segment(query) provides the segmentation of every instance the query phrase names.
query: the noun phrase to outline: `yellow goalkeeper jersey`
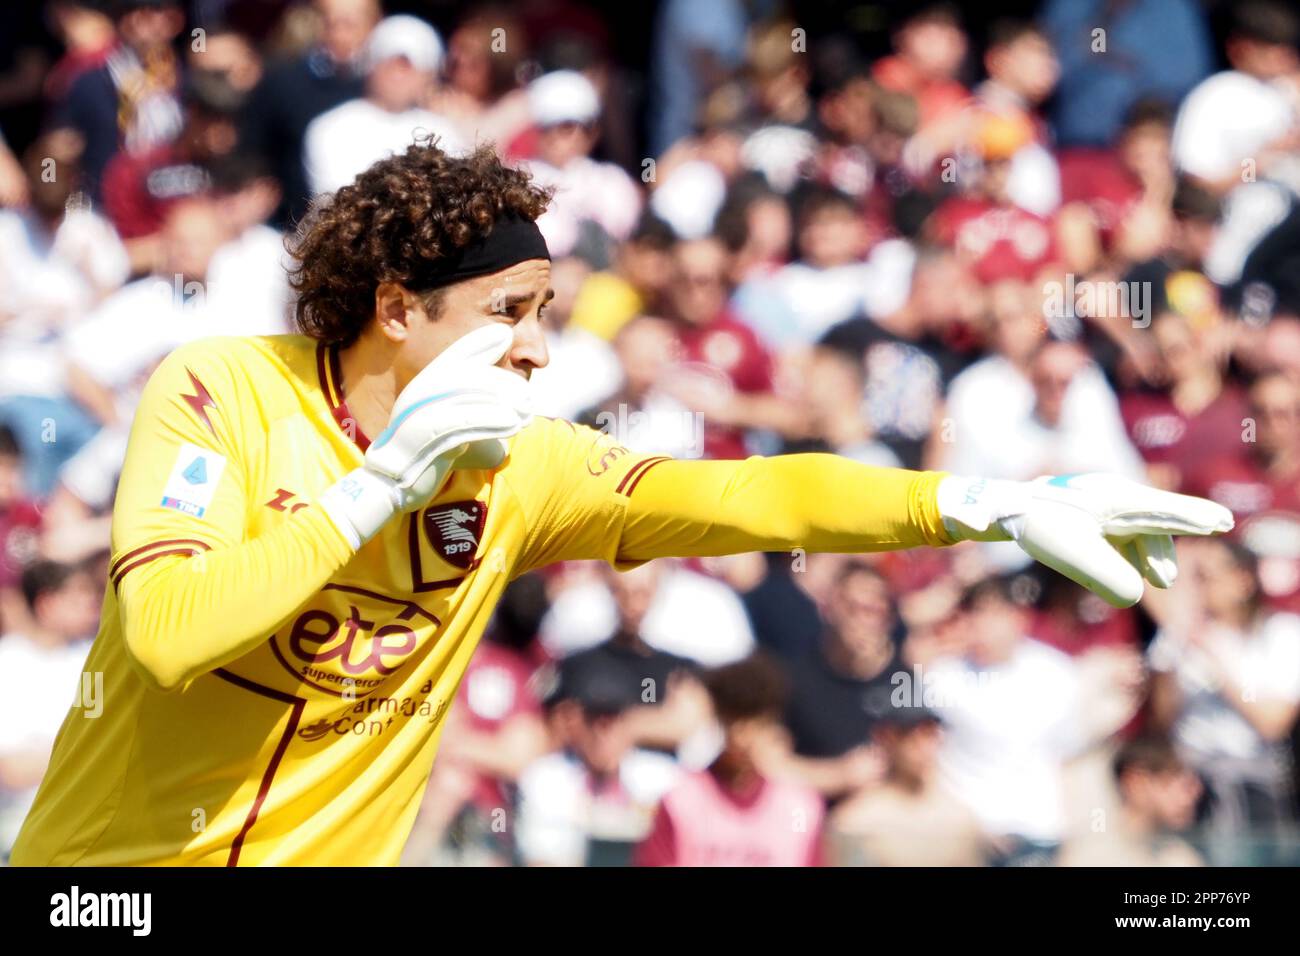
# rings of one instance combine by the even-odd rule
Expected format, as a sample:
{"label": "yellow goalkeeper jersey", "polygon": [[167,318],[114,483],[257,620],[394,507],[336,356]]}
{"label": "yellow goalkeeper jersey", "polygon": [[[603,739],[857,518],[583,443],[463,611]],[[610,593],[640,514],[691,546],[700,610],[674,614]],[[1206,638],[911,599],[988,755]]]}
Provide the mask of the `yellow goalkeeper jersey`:
{"label": "yellow goalkeeper jersey", "polygon": [[101,623],[81,685],[92,693],[72,706],[57,738],[48,771],[11,856],[15,865],[395,865],[415,819],[446,713],[501,591],[512,577],[557,560],[598,558],[624,568],[652,558],[782,549],[861,551],[949,543],[933,500],[938,474],[873,468],[828,455],[801,455],[736,462],[678,461],[635,453],[609,435],[560,420],[538,419],[512,440],[504,464],[493,470],[457,471],[429,506],[395,518],[357,553],[314,501],[324,489],[362,462],[367,441],[348,414],[336,351],[301,336],[209,339],[170,354],[150,379],[136,414],[114,510],[111,563]]}

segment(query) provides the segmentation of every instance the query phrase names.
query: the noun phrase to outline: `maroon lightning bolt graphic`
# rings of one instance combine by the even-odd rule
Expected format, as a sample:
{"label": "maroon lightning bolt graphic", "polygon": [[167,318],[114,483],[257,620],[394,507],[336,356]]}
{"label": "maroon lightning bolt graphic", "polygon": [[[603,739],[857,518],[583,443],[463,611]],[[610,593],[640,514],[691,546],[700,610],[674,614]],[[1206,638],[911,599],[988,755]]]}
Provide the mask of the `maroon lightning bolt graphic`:
{"label": "maroon lightning bolt graphic", "polygon": [[192,408],[196,415],[209,429],[215,436],[215,429],[208,417],[206,407],[216,408],[215,402],[206,388],[192,371],[187,366],[186,370],[196,394],[188,394],[182,395],[183,400]]}

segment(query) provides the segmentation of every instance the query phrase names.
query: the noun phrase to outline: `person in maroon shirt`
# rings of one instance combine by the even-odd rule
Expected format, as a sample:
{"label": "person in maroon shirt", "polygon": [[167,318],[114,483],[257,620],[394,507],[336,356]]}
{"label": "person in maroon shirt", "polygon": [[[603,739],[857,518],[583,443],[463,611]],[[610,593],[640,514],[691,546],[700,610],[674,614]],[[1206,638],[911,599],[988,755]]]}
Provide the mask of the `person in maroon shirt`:
{"label": "person in maroon shirt", "polygon": [[1143,100],[1135,104],[1126,117],[1124,128],[1114,149],[1079,147],[1061,151],[1057,158],[1061,188],[1062,216],[1073,218],[1080,209],[1086,214],[1077,221],[1094,234],[1098,249],[1112,249],[1122,224],[1138,205],[1155,205],[1167,211],[1175,185],[1170,149],[1172,115],[1169,107],[1160,100]]}
{"label": "person in maroon shirt", "polygon": [[709,458],[732,459],[747,457],[745,430],[751,428],[770,428],[797,433],[801,428],[797,409],[773,393],[773,360],[753,331],[730,315],[726,309],[730,282],[730,255],[721,239],[708,237],[679,241],[672,253],[674,275],[666,294],[669,316],[678,341],[680,360],[660,386],[679,401],[704,415],[704,455]]}
{"label": "person in maroon shirt", "polygon": [[1300,613],[1300,384],[1281,372],[1269,372],[1258,378],[1249,390],[1249,407],[1231,433],[1245,453],[1233,456],[1204,455],[1189,473],[1185,491],[1215,500],[1232,510],[1237,521],[1233,536],[1259,557],[1260,586],[1267,605],[1275,609]]}
{"label": "person in maroon shirt", "polygon": [[235,116],[240,100],[238,94],[221,77],[196,73],[187,78],[184,98],[185,122],[178,140],[141,153],[120,152],[108,163],[103,177],[105,211],[132,254],[133,265],[149,265],[149,243],[157,241],[168,211],[179,200],[207,191],[210,185],[209,160],[233,152],[238,138]]}
{"label": "person in maroon shirt", "polygon": [[1241,440],[1242,420],[1246,414],[1246,404],[1241,391],[1225,381],[1218,357],[1212,351],[1210,330],[1196,330],[1188,319],[1173,311],[1157,315],[1151,330],[1157,353],[1156,377],[1165,381],[1160,389],[1128,391],[1120,399],[1121,414],[1131,441],[1148,464],[1149,480],[1161,487],[1187,493],[1187,473],[1209,460],[1230,461],[1246,457],[1247,447]]}

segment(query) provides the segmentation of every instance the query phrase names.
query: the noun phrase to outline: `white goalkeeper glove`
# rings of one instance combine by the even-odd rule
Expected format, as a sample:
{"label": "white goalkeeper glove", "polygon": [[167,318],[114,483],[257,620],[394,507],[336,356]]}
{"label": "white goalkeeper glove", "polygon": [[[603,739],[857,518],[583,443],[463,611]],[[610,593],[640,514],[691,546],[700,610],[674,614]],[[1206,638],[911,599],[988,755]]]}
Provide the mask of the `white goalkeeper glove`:
{"label": "white goalkeeper glove", "polygon": [[496,365],[510,347],[514,334],[508,326],[497,323],[476,329],[458,339],[413,378],[396,399],[387,428],[369,444],[364,463],[322,493],[320,504],[356,549],[366,542],[396,513],[419,509],[437,494],[452,467],[493,468],[506,456],[504,440],[520,431],[532,419],[526,379]]}
{"label": "white goalkeeper glove", "polygon": [[1168,588],[1176,579],[1177,567],[1172,535],[1208,535],[1230,531],[1234,523],[1230,510],[1210,500],[1155,489],[1106,473],[1039,478],[1029,483],[946,475],[937,489],[937,504],[949,534],[958,540],[1015,541],[1027,554],[1097,594],[1115,607],[1130,607],[1142,597],[1144,579],[1157,587]]}

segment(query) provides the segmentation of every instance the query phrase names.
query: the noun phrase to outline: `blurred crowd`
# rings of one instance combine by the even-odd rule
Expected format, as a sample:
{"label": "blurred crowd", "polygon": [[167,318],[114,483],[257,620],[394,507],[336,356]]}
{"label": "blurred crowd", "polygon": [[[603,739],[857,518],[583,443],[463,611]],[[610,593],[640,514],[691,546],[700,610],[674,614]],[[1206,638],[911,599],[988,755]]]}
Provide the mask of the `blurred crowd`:
{"label": "blurred crowd", "polygon": [[604,428],[638,450],[693,459],[827,450],[867,463],[1015,479],[1100,469],[1217,500],[1235,512],[1238,528],[1224,539],[1180,543],[1181,580],[1120,612],[1002,544],[859,556],[788,553],[651,564],[625,574],[581,563],[513,581],[459,692],[406,857],[409,863],[601,865],[1261,865],[1298,862],[1296,756],[1300,679],[1300,13],[1284,0],[1050,0],[1009,5],[828,3],[809,13],[773,0],[667,0],[615,10],[573,0],[475,4],[445,0],[52,0],[0,8],[0,859],[37,786],[99,620],[115,485],[139,388],[167,351],[198,336],[292,331],[283,234],[372,162],[428,134],[452,152],[486,141],[556,191],[541,224],[554,260],[548,367],[534,376],[539,411]]}

